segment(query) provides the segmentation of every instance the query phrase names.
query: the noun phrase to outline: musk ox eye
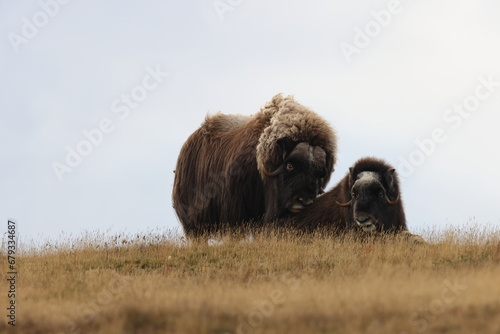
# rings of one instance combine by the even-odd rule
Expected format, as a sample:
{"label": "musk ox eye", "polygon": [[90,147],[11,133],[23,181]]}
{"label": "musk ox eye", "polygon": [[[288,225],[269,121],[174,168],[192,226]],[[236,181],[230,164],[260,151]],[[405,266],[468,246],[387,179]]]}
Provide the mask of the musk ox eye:
{"label": "musk ox eye", "polygon": [[384,195],[383,191],[379,191],[378,196],[378,197],[382,198]]}
{"label": "musk ox eye", "polygon": [[294,166],[290,163],[287,163],[286,165],[286,169],[289,173],[290,172],[294,170]]}

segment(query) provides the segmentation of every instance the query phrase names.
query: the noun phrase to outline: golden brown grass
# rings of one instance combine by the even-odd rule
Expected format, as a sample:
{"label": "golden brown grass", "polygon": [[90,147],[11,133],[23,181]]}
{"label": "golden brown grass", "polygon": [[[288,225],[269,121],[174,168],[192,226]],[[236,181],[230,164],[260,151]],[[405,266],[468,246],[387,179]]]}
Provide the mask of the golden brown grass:
{"label": "golden brown grass", "polygon": [[[295,238],[259,237],[251,242],[226,241],[219,245],[183,245],[167,237],[140,236],[125,242],[116,237],[103,240],[102,235],[89,233],[85,238],[59,241],[41,250],[30,250],[18,259],[19,268],[17,325],[14,332],[5,319],[0,322],[0,332],[37,333],[288,333],[500,333],[500,238],[498,234],[471,231],[451,231],[426,235],[432,242],[428,244],[416,244],[394,237],[358,240],[349,235],[342,238],[315,237],[303,239]],[[6,304],[6,294],[2,292],[0,299],[2,310]],[[2,255],[1,268],[7,268],[6,258]]]}

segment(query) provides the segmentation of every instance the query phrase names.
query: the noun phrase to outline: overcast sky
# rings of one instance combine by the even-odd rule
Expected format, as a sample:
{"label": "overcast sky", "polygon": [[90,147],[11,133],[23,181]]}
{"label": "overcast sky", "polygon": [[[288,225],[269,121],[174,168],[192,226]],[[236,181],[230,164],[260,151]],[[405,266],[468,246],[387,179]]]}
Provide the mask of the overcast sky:
{"label": "overcast sky", "polygon": [[325,117],[340,136],[338,161],[328,189],[337,183],[357,159],[369,155],[382,158],[395,166],[402,176],[402,189],[409,227],[413,232],[433,226],[460,225],[472,221],[483,226],[500,226],[499,198],[500,86],[500,4],[492,0],[405,1],[264,1],[260,0],[180,1],[95,1],[42,0],[38,1],[0,1],[0,147],[2,155],[0,166],[0,231],[5,232],[8,218],[16,218],[23,236],[38,238],[95,229],[134,232],[180,226],[170,203],[176,158],[184,141],[199,126],[208,112],[253,114],[277,93],[293,94],[298,101]]}

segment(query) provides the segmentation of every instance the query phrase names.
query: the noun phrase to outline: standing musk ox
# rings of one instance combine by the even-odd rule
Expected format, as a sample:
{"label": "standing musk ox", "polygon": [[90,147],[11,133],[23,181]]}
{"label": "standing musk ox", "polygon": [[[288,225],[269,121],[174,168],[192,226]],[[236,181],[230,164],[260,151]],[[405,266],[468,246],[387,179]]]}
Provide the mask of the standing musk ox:
{"label": "standing musk ox", "polygon": [[332,189],[316,199],[312,205],[302,212],[292,217],[279,221],[277,224],[304,232],[325,231],[341,232],[351,230],[361,230],[367,232],[377,231],[382,232],[397,232],[407,231],[407,227],[398,178],[394,168],[382,160],[369,157],[360,159],[349,169],[349,173]]}
{"label": "standing musk ox", "polygon": [[173,189],[173,206],[182,224],[185,234],[191,238],[206,237],[213,233],[237,231],[245,223],[258,227],[288,214],[300,212],[314,200],[323,190],[330,178],[336,158],[336,137],[329,124],[314,112],[298,103],[290,96],[284,97],[279,93],[256,114],[248,116],[217,113],[206,117],[205,121],[187,140],[182,148],[178,158]]}

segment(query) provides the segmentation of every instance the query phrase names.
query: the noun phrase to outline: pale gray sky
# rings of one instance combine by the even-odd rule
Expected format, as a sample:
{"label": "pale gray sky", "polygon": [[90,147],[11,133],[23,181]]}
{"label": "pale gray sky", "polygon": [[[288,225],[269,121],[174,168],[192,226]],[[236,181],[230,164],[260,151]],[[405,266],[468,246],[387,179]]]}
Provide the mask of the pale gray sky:
{"label": "pale gray sky", "polygon": [[[389,161],[405,176],[402,182],[404,202],[411,231],[433,226],[460,225],[472,220],[483,226],[500,225],[498,159],[500,108],[500,40],[499,3],[492,1],[410,1],[406,0],[341,2],[317,1],[131,1],[93,1],[43,0],[0,3],[0,124],[2,157],[0,167],[0,231],[6,231],[7,217],[18,219],[22,235],[33,237],[94,229],[135,232],[178,225],[170,200],[176,157],[184,141],[201,123],[208,112],[253,114],[276,93],[294,94],[297,100],[326,118],[339,134],[339,159],[329,187],[333,186],[357,159],[369,154]],[[66,161],[68,150],[79,150],[88,155],[79,161],[72,157],[73,169]],[[96,145],[87,146],[84,131],[90,133]],[[54,171],[54,162],[72,172],[59,168],[61,183]],[[102,137],[92,130],[102,127]]]}

